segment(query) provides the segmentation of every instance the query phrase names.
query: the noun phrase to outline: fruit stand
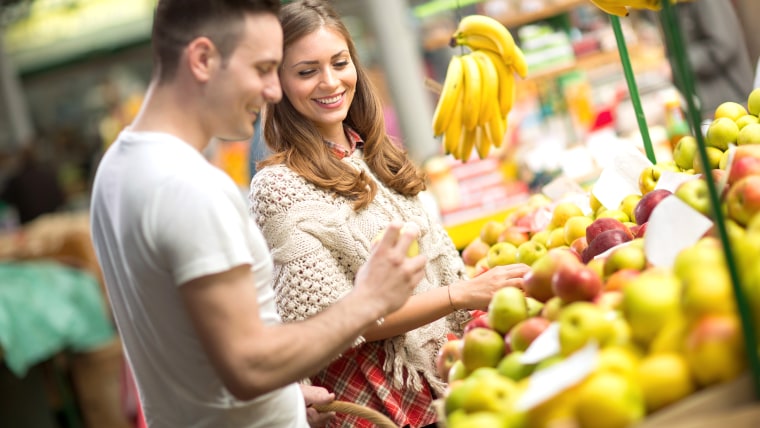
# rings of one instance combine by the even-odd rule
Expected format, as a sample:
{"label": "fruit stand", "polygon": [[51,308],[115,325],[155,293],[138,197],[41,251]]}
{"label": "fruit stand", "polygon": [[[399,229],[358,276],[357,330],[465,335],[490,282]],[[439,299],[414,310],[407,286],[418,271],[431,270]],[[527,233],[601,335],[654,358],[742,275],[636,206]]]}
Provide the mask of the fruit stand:
{"label": "fruit stand", "polygon": [[[760,367],[757,344],[760,320],[760,171],[760,88],[748,93],[745,105],[729,100],[719,106],[704,136],[695,99],[695,88],[673,7],[668,0],[591,0],[610,16],[645,150],[619,150],[589,189],[572,189],[557,198],[531,195],[508,209],[469,226],[480,232],[463,247],[462,257],[472,277],[504,264],[524,263],[532,267],[521,288],[508,287],[495,292],[487,311],[476,311],[460,337],[451,337],[437,357],[439,374],[450,383],[446,395],[437,403],[443,425],[450,427],[705,427],[729,423],[735,426],[759,426]],[[669,50],[680,54],[673,65],[674,76],[685,85],[686,113],[691,133],[677,139],[670,161],[656,160],[619,21],[631,7],[656,10],[666,23],[664,31]],[[466,161],[471,150],[488,153],[483,144],[494,144],[494,127],[478,122],[488,108],[509,119],[500,95],[474,102],[467,89],[473,79],[455,67],[444,83],[433,130],[443,137],[444,151]],[[519,75],[519,47],[503,48],[511,41],[480,16],[476,27],[468,16],[451,39],[474,50],[489,49],[499,52],[505,65]],[[487,103],[478,119],[458,112],[457,96],[467,98],[471,114]],[[500,75],[490,93],[501,94]],[[510,80],[505,86],[511,90],[516,83]]]}

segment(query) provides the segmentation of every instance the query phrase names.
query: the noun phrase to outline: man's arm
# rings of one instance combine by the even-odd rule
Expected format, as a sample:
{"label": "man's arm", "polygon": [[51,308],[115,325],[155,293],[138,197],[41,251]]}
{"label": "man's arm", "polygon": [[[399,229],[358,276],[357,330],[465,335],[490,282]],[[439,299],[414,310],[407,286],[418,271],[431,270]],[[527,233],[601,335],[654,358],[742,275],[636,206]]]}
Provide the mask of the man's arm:
{"label": "man's arm", "polygon": [[355,339],[380,318],[402,306],[424,274],[425,257],[406,258],[406,252],[415,232],[399,234],[401,224],[392,224],[368,261],[358,272],[354,289],[342,299],[324,311],[306,321],[280,325],[266,326],[260,318],[254,281],[249,265],[240,266],[225,272],[196,279],[182,285],[180,289],[190,317],[196,328],[201,341],[225,386],[237,398],[247,400],[314,374],[351,345]]}

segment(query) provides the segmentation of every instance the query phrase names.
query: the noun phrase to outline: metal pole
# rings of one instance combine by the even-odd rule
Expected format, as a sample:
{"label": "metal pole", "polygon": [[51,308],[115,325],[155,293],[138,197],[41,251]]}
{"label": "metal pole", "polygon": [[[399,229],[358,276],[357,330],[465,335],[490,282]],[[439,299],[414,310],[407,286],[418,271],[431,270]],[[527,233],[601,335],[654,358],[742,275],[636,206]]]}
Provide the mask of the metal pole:
{"label": "metal pole", "polygon": [[438,143],[432,134],[431,124],[433,107],[430,99],[430,95],[424,85],[424,70],[418,35],[412,24],[412,17],[407,0],[363,0],[367,16],[376,37],[382,65],[396,112],[405,145],[412,159],[420,165],[429,158],[438,154]]}

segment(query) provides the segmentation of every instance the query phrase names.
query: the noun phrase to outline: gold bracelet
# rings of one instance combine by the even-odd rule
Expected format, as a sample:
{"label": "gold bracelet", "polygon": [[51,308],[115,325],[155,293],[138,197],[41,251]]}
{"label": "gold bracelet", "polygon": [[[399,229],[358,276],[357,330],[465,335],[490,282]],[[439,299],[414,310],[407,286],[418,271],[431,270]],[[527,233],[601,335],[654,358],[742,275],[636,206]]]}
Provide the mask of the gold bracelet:
{"label": "gold bracelet", "polygon": [[450,290],[451,286],[449,285],[448,284],[447,289],[449,302],[452,309],[452,310],[456,311],[457,310],[453,303]]}

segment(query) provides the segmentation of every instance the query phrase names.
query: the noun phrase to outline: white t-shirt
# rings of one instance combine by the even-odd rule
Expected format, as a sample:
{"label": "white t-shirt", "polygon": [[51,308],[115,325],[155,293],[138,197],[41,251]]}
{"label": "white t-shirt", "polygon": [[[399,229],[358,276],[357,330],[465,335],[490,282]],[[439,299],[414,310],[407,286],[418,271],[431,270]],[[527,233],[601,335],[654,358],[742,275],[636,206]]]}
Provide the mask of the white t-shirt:
{"label": "white t-shirt", "polygon": [[91,210],[92,234],[98,258],[104,274],[111,305],[137,385],[147,423],[151,428],[226,427],[307,427],[304,401],[299,387],[293,384],[248,402],[237,401],[224,387],[203,350],[185,310],[177,286],[190,280],[245,264],[251,264],[259,299],[260,317],[267,323],[279,323],[271,282],[273,264],[265,240],[248,215],[244,198],[231,179],[188,144],[166,133],[135,133],[125,129],[100,162],[94,184]]}

